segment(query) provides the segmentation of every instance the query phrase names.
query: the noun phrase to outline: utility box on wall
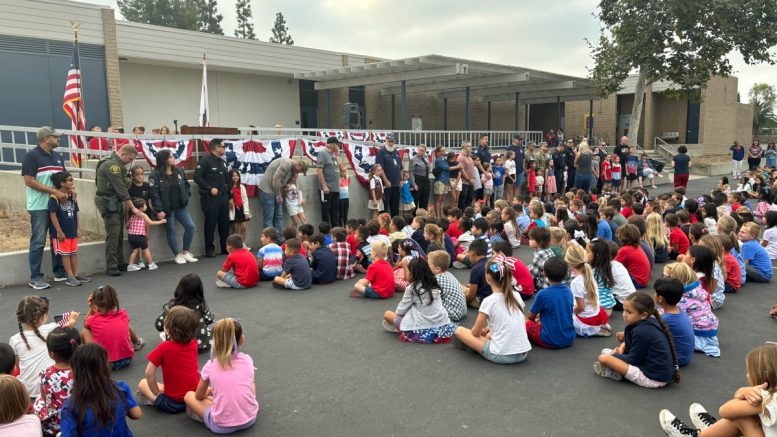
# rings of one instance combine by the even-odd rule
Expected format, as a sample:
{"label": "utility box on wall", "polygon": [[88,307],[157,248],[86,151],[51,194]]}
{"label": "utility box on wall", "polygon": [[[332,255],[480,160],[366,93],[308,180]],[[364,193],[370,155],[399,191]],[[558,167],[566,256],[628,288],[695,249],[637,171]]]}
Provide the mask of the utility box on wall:
{"label": "utility box on wall", "polygon": [[349,129],[358,129],[362,128],[362,114],[359,104],[349,102],[344,104],[342,109],[341,116],[341,122],[347,125]]}

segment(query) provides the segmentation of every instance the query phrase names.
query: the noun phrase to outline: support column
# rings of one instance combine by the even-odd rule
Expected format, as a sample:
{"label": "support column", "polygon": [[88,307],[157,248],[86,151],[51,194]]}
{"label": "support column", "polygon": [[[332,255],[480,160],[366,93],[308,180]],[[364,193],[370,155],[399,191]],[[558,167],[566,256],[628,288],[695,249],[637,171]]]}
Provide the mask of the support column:
{"label": "support column", "polygon": [[592,144],[593,138],[593,128],[595,120],[593,114],[593,99],[589,100],[589,117],[588,136],[589,144]]}
{"label": "support column", "polygon": [[[123,112],[120,77],[120,69],[118,55],[115,17],[112,9],[101,9],[104,41],[105,59],[105,72],[108,102],[110,124],[116,127],[123,126]],[[125,127],[125,133],[131,132],[132,127]]]}
{"label": "support column", "polygon": [[391,128],[392,130],[396,129],[396,95],[392,94],[391,97]]}
{"label": "support column", "polygon": [[519,101],[520,94],[519,92],[515,92],[515,114],[514,118],[515,130],[518,131],[520,130],[519,119],[520,121],[520,99]]}
{"label": "support column", "polygon": [[529,119],[530,105],[526,104],[528,105],[525,105],[524,124],[524,129],[525,131],[529,131]]}
{"label": "support column", "polygon": [[487,130],[491,132],[492,126],[492,102],[488,100],[487,109]]}
{"label": "support column", "polygon": [[443,99],[443,130],[448,130],[448,101],[447,97]]}
{"label": "support column", "polygon": [[407,101],[406,86],[406,82],[404,79],[401,83],[401,122],[402,130],[407,130]]}
{"label": "support column", "polygon": [[465,88],[465,130],[470,130],[471,110],[470,88],[469,86]]}
{"label": "support column", "polygon": [[325,90],[327,113],[327,123],[326,128],[330,129],[334,127],[332,124],[332,120],[331,113],[332,110],[331,105],[331,89],[327,89]]}
{"label": "support column", "polygon": [[560,98],[561,97],[557,96],[556,103],[556,125],[555,127],[557,130],[560,126],[561,120],[561,113]]}

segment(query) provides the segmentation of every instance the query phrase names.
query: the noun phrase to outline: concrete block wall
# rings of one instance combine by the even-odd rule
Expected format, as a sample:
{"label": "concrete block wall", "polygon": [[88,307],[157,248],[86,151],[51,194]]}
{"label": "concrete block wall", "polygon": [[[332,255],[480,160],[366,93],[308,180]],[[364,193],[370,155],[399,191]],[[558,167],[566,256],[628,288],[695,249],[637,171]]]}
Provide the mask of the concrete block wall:
{"label": "concrete block wall", "polygon": [[[617,144],[616,132],[617,124],[617,98],[614,94],[607,98],[599,100],[595,100],[593,103],[594,127],[593,131],[595,136],[600,137],[606,136],[610,144]],[[565,103],[565,124],[564,128],[566,137],[581,136],[587,136],[588,132],[585,128],[584,123],[584,115],[589,112],[589,101],[569,101]]]}
{"label": "concrete block wall", "polygon": [[702,97],[700,123],[700,143],[705,144],[705,153],[712,154],[723,154],[727,152],[729,146],[734,140],[738,140],[743,144],[749,144],[752,137],[752,106],[737,103],[737,91],[738,79],[734,77],[712,77],[707,86],[702,92]]}
{"label": "concrete block wall", "polygon": [[[121,90],[120,68],[119,64],[117,43],[115,13],[112,9],[105,8],[101,10],[103,26],[103,32],[105,52],[106,80],[109,111],[110,121],[111,125],[116,127],[123,126],[123,104]],[[125,129],[125,132],[131,132],[131,129]]]}
{"label": "concrete block wall", "polygon": [[686,142],[687,126],[687,99],[677,98],[672,98],[660,93],[655,93],[653,97],[656,109],[655,114],[655,123],[654,136],[659,136],[665,132],[679,132],[680,136],[677,143],[682,144]]}

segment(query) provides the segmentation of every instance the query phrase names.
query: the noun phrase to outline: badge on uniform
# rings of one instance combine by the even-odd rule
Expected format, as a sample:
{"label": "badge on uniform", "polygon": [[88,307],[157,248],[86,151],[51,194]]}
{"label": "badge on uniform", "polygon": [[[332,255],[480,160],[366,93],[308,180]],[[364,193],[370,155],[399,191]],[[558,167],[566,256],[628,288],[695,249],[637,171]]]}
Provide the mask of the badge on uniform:
{"label": "badge on uniform", "polygon": [[118,165],[115,164],[110,167],[110,172],[113,174],[119,174],[121,171],[121,167]]}

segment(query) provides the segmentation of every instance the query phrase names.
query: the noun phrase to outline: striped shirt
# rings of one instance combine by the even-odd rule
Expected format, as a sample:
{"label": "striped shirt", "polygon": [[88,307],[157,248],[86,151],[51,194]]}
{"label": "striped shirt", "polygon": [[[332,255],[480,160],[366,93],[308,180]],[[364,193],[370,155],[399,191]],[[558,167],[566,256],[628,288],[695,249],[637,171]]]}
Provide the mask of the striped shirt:
{"label": "striped shirt", "polygon": [[[50,155],[44,149],[39,146],[24,154],[22,165],[22,176],[31,176],[44,185],[52,187],[51,176],[56,173],[65,171],[63,159],[56,151],[52,151]],[[47,210],[50,193],[39,191],[28,186],[25,188],[26,198],[26,209],[29,211]]]}
{"label": "striped shirt", "polygon": [[268,277],[272,277],[280,275],[283,269],[283,251],[280,246],[274,243],[270,243],[260,248],[257,254],[257,258],[263,259],[262,270],[262,274]]}

